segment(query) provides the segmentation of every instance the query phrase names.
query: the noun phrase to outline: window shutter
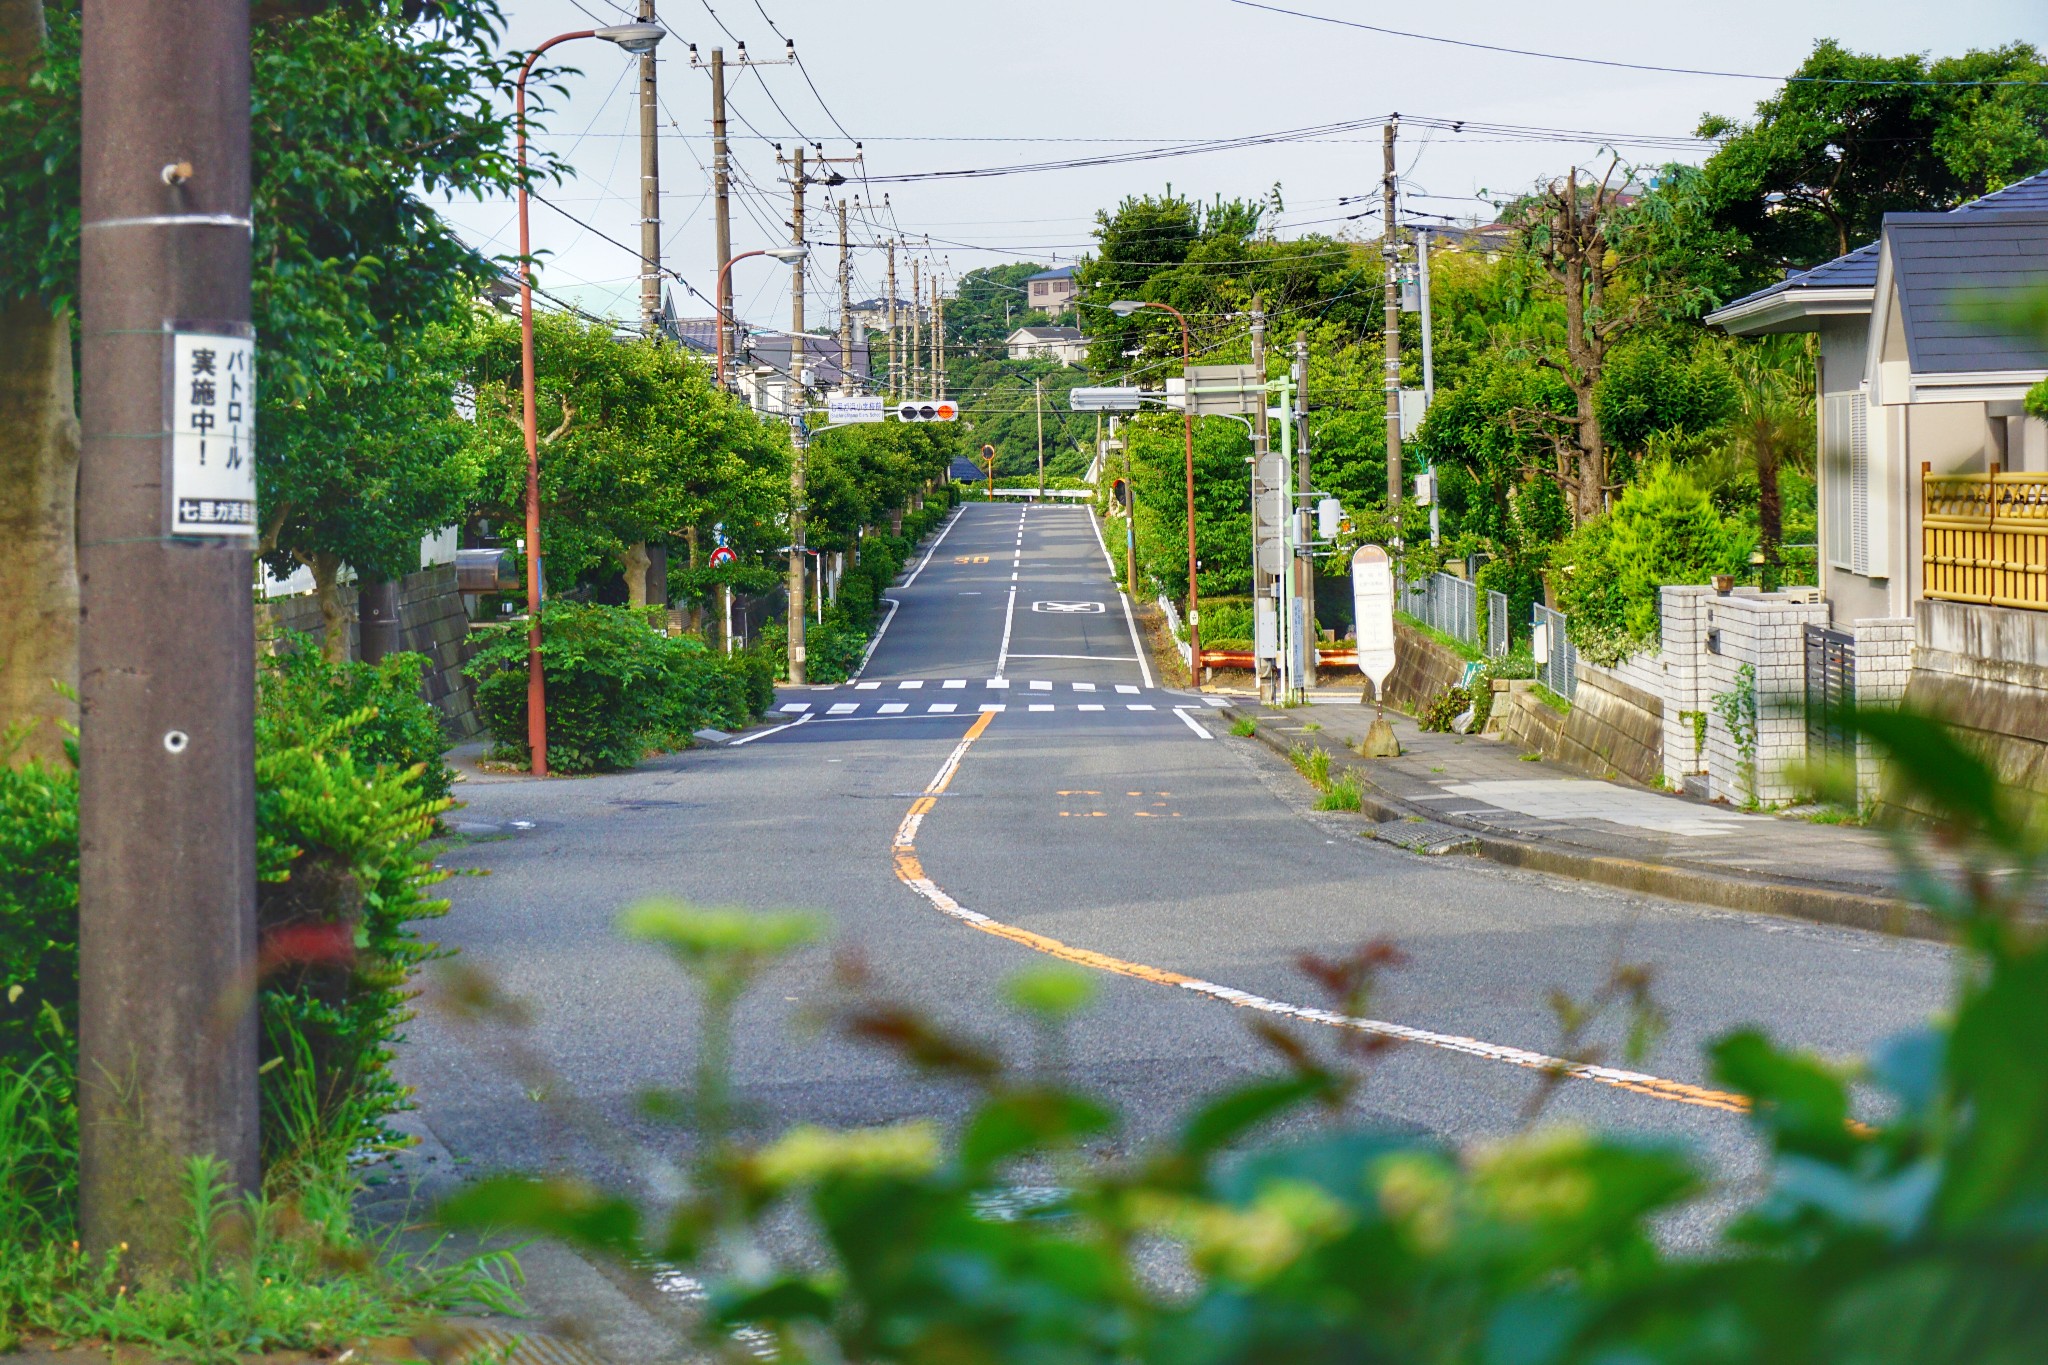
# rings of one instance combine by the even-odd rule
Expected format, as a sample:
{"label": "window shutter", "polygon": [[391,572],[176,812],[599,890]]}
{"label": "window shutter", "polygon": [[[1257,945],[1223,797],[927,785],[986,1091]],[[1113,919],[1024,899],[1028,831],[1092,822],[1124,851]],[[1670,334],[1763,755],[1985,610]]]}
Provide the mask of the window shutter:
{"label": "window shutter", "polygon": [[1870,534],[1871,494],[1868,428],[1869,406],[1866,396],[1859,394],[1851,404],[1849,444],[1850,486],[1850,567],[1858,574],[1870,574]]}

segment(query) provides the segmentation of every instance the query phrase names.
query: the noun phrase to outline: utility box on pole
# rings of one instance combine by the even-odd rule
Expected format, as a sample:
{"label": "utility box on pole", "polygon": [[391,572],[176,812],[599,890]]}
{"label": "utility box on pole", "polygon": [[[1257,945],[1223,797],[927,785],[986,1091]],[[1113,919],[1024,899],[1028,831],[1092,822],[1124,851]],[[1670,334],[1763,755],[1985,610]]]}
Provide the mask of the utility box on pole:
{"label": "utility box on pole", "polygon": [[250,42],[247,0],[136,0],[85,6],[83,23],[80,307],[82,456],[78,498],[82,620],[80,636],[80,1219],[92,1255],[127,1244],[124,1270],[169,1262],[184,1245],[186,1169],[198,1157],[217,1160],[231,1190],[253,1190],[258,1182],[254,758],[254,346],[251,329]]}

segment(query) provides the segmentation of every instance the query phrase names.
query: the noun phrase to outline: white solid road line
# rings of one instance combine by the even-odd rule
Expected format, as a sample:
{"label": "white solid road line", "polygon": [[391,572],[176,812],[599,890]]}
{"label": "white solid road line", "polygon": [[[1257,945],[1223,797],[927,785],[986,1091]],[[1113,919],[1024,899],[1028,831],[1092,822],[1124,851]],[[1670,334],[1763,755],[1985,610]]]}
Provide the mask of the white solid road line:
{"label": "white solid road line", "polygon": [[1005,673],[1014,619],[1014,609],[1017,591],[1014,582],[1017,575],[1013,574],[1013,584],[1009,591],[1005,622],[996,671],[999,677]]}
{"label": "white solid road line", "polygon": [[809,714],[805,714],[796,720],[737,738],[731,741],[728,747],[738,747],[752,742],[810,722],[814,718]]}
{"label": "white solid road line", "polygon": [[1012,659],[1047,659],[1074,660],[1094,662],[1124,662],[1133,661],[1131,656],[1076,655],[1066,654],[1028,654],[1014,653],[1008,656]]}
{"label": "white solid road line", "polygon": [[1198,722],[1183,709],[1175,708],[1173,712],[1177,717],[1200,737],[1205,740],[1214,738],[1213,734],[1205,727]]}
{"label": "white solid road line", "polygon": [[[1156,685],[1136,625],[1130,600],[1119,585],[1118,592],[1144,686],[1149,689]],[[1116,571],[1114,562],[1107,550],[1099,519],[1091,506],[1088,510],[1090,524],[1096,535],[1112,583],[1116,583]]]}
{"label": "white solid road line", "polygon": [[929,563],[946,536],[965,512],[965,504],[955,509],[954,514],[948,520],[917,567],[905,580],[903,586],[907,588],[913,584]]}
{"label": "white solid road line", "polygon": [[857,666],[849,676],[849,681],[857,680],[864,671],[892,621],[900,605],[898,600],[891,598],[885,598],[889,609],[882,624],[868,643]]}

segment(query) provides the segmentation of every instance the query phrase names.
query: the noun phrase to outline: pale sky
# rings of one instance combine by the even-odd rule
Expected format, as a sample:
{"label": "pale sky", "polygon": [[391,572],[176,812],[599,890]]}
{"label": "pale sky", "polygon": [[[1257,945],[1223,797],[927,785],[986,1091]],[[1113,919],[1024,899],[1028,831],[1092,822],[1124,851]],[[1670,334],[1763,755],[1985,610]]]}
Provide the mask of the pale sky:
{"label": "pale sky", "polygon": [[[1642,163],[1702,159],[1705,147],[1684,143],[1705,111],[1743,116],[1776,87],[1768,81],[1637,71],[1494,53],[1343,28],[1216,0],[1042,0],[1026,5],[963,0],[660,0],[661,50],[663,262],[708,297],[716,270],[709,183],[709,80],[688,58],[743,39],[754,58],[781,59],[783,34],[795,40],[817,93],[787,64],[727,74],[734,156],[733,251],[787,242],[788,198],[770,141],[820,143],[834,157],[862,146],[870,177],[1068,159],[1404,115],[1399,151],[1405,211],[1461,218],[1492,213],[1481,194],[1508,195],[1572,164],[1601,160],[1605,144]],[[1278,6],[1469,42],[1696,70],[1785,75],[1825,36],[1865,52],[1945,55],[2022,40],[2048,47],[2048,4],[2033,0],[1718,0],[1575,0],[1563,25],[1554,6],[1460,0],[1401,6],[1344,0],[1272,0]],[[849,235],[858,243],[900,233],[947,276],[1008,259],[1069,262],[1088,249],[1094,212],[1128,194],[1172,188],[1193,197],[1262,197],[1279,181],[1286,208],[1279,231],[1379,233],[1377,218],[1344,220],[1377,202],[1382,136],[1378,128],[1154,161],[962,180],[843,186],[830,193],[862,200]],[[547,195],[595,232],[536,202],[531,213],[544,286],[599,314],[637,314],[637,260],[599,234],[637,245],[637,116],[629,56],[586,40],[550,53],[577,67],[543,137],[578,173]],[[525,48],[557,33],[631,18],[613,0],[507,0],[510,45]],[[789,269],[756,259],[734,267],[737,311],[755,325],[787,326]],[[494,253],[511,251],[517,238],[511,201],[462,201],[444,210],[471,241]],[[814,329],[837,313],[836,248],[812,258],[807,310]],[[883,294],[883,253],[860,249],[853,257],[855,299]],[[1587,134],[1574,137],[1422,128],[1417,117]],[[812,188],[807,236],[836,240],[833,199]],[[672,284],[685,317],[711,310]],[[908,293],[908,252],[899,253],[899,292]]]}

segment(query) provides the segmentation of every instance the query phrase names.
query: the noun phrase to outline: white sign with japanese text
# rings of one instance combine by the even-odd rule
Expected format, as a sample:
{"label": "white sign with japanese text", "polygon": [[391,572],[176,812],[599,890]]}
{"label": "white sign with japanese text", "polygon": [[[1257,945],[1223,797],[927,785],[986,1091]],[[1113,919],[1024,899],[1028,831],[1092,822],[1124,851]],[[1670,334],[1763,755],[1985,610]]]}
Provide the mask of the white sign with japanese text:
{"label": "white sign with japanese text", "polygon": [[254,339],[232,335],[179,331],[171,333],[170,382],[170,535],[254,537],[257,531],[254,455],[255,415]]}
{"label": "white sign with japanese text", "polygon": [[833,424],[878,423],[886,420],[883,399],[879,396],[867,396],[834,394],[827,397],[828,421]]}

